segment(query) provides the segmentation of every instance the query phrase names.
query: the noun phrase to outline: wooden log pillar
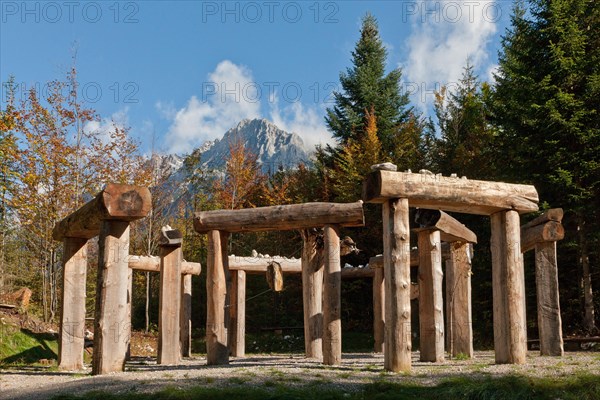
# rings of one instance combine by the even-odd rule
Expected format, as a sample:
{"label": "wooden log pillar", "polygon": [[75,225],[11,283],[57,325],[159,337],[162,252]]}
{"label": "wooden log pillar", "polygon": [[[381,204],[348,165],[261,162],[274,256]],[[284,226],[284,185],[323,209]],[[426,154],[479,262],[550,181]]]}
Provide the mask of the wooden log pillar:
{"label": "wooden log pillar", "polygon": [[230,325],[229,329],[230,335],[230,355],[236,357],[245,357],[245,309],[246,287],[246,272],[242,270],[231,271],[231,301],[229,310],[230,312]]}
{"label": "wooden log pillar", "polygon": [[446,263],[446,316],[447,322],[446,326],[447,350],[455,358],[459,353],[472,359],[473,355],[472,307],[471,298],[471,269],[470,244],[462,242],[454,242],[450,244],[450,256]]}
{"label": "wooden log pillar", "polygon": [[180,325],[181,291],[182,235],[178,230],[163,230],[163,236],[159,239],[160,253],[160,279],[159,302],[159,331],[157,364],[178,365],[181,359],[180,338]]}
{"label": "wooden log pillar", "polygon": [[84,368],[83,360],[85,321],[85,313],[87,258],[87,239],[65,237],[63,241],[64,246],[63,259],[63,281],[61,297],[61,310],[58,347],[59,347],[58,362],[58,370],[71,371],[80,370]]}
{"label": "wooden log pillar", "polygon": [[322,361],[323,359],[323,309],[322,305],[323,301],[323,248],[319,245],[317,231],[307,229],[301,231],[303,242],[303,248],[301,261],[302,269],[303,304],[304,320],[305,352],[306,357]]}
{"label": "wooden log pillar", "polygon": [[411,313],[410,294],[411,290],[410,275],[410,246],[409,207],[408,198],[387,200],[383,204],[383,241],[384,263],[385,299],[385,328],[384,365],[386,370],[397,372],[411,370]]}
{"label": "wooden log pillar", "polygon": [[323,303],[323,325],[324,329],[323,338],[323,363],[326,365],[340,365],[342,356],[342,339],[341,316],[341,276],[340,243],[337,226],[327,225],[324,228],[324,280]]}
{"label": "wooden log pillar", "polygon": [[444,362],[444,327],[442,282],[443,276],[441,262],[441,247],[440,230],[427,228],[418,230],[419,268],[419,314],[420,336],[420,360],[427,362]]}
{"label": "wooden log pillar", "polygon": [[380,353],[384,351],[385,313],[385,293],[384,270],[381,266],[377,268],[374,268],[373,287],[373,305],[374,323],[373,321],[374,329],[374,351]]}
{"label": "wooden log pillar", "polygon": [[227,249],[227,241],[222,242],[222,236],[218,230],[210,230],[208,235],[207,276],[206,280],[207,292],[207,310],[206,335],[207,365],[220,365],[229,363],[228,337],[225,316],[228,311],[226,308],[227,285],[223,255],[223,249]]}
{"label": "wooden log pillar", "polygon": [[180,341],[181,357],[192,357],[191,332],[192,324],[191,326],[192,306],[192,274],[183,274],[181,282],[181,288],[180,292],[181,294],[180,317],[179,316],[180,324]]}
{"label": "wooden log pillar", "polygon": [[561,356],[564,354],[560,308],[559,299],[558,274],[556,252],[556,242],[544,242],[535,244],[535,262],[536,272],[537,306],[538,321],[540,344],[540,351],[541,355],[555,356]]}
{"label": "wooden log pillar", "polygon": [[520,236],[519,215],[517,211],[510,210],[495,213],[491,215],[491,243],[492,265],[493,305],[494,337],[495,357],[496,363],[522,364],[526,362],[527,343],[526,326],[525,301],[524,268],[522,255],[520,249]]}
{"label": "wooden log pillar", "polygon": [[123,371],[130,340],[130,328],[129,313],[131,298],[128,275],[129,275],[128,259],[129,245],[129,222],[116,220],[103,220],[101,225],[99,241],[99,260],[97,278],[94,341],[92,375]]}

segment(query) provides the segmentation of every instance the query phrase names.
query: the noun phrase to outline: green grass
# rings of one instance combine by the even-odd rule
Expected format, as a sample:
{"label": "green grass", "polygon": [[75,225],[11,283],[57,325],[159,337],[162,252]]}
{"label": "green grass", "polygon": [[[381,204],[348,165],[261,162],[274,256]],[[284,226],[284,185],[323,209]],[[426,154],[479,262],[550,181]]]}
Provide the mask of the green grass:
{"label": "green grass", "polygon": [[526,400],[533,399],[550,400],[555,399],[572,400],[600,399],[600,380],[597,376],[585,375],[576,375],[566,378],[540,379],[517,376],[510,376],[498,378],[487,377],[474,379],[466,377],[448,379],[435,386],[422,386],[415,384],[394,383],[382,380],[362,385],[355,391],[344,392],[319,385],[308,385],[288,387],[272,380],[265,381],[262,386],[248,386],[225,388],[195,387],[186,389],[167,388],[152,395],[136,393],[113,395],[102,392],[92,392],[79,396],[72,395],[55,397],[54,400],[75,400],[79,399],[92,400],[98,399],[115,400],[134,400],[150,398],[157,400],[167,399],[172,400],[194,399],[229,400],[273,400],[277,399],[306,400],[317,398],[321,400],[371,400],[415,399],[424,400],[434,399],[455,400]]}
{"label": "green grass", "polygon": [[11,325],[0,325],[0,366],[33,365],[37,365],[41,359],[52,360],[57,360],[57,350],[58,346],[56,336],[51,334],[37,334],[27,330],[21,329]]}

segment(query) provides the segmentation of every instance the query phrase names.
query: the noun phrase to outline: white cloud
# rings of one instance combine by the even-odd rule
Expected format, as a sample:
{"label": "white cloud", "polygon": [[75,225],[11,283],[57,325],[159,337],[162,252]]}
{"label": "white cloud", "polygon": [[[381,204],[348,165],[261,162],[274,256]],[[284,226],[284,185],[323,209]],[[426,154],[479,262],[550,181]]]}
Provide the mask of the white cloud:
{"label": "white cloud", "polygon": [[225,132],[244,118],[263,118],[261,110],[261,96],[268,96],[269,112],[268,118],[283,130],[296,133],[301,136],[307,146],[311,148],[317,144],[333,143],[333,139],[325,126],[323,114],[317,106],[307,106],[298,101],[291,102],[280,108],[276,91],[268,90],[253,80],[252,72],[247,68],[226,60],[219,63],[214,71],[208,75],[207,80],[202,83],[202,94],[192,96],[184,107],[177,110],[169,103],[157,102],[154,106],[164,118],[172,121],[165,138],[164,149],[170,153],[188,153],[208,140],[222,137]]}
{"label": "white cloud", "polygon": [[415,4],[416,8],[412,11],[412,33],[408,40],[408,59],[403,67],[405,83],[413,92],[414,100],[424,111],[434,100],[433,92],[443,85],[453,86],[460,78],[467,59],[479,70],[487,71],[488,56],[487,45],[497,30],[497,6],[494,1],[485,0],[477,1],[439,0],[441,1],[421,1]]}
{"label": "white cloud", "polygon": [[272,122],[280,128],[288,132],[292,132],[298,134],[303,140],[307,148],[311,151],[317,145],[334,144],[334,140],[331,134],[326,128],[323,115],[319,113],[316,107],[305,106],[299,102],[293,102],[282,109],[279,106],[279,100],[276,95],[272,95],[270,99],[271,108],[269,118]]}
{"label": "white cloud", "polygon": [[201,100],[196,96],[192,96],[185,107],[171,114],[173,122],[167,133],[165,147],[169,153],[185,153],[189,152],[206,141],[222,137],[225,131],[244,118],[255,118],[260,117],[260,103],[254,90],[254,84],[251,72],[246,68],[226,60],[219,63],[214,71],[208,75],[207,80],[202,83],[202,89]]}
{"label": "white cloud", "polygon": [[110,118],[103,118],[98,121],[89,121],[83,126],[84,133],[97,135],[105,145],[111,141],[110,133],[114,131],[115,127],[122,129],[129,129],[129,117],[128,115],[129,109],[126,107],[112,114]]}

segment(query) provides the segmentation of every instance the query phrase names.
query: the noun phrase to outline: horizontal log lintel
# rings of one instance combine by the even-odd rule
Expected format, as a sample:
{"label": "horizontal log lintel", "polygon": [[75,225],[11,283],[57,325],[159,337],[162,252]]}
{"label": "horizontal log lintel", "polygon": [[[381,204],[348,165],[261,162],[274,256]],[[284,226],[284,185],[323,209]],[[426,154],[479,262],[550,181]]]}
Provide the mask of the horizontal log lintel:
{"label": "horizontal log lintel", "polygon": [[401,198],[408,198],[410,206],[428,209],[435,209],[472,214],[488,215],[505,210],[515,210],[521,213],[533,212],[538,210],[538,195],[536,189],[530,185],[463,179],[432,174],[410,173],[379,170],[371,173],[367,176],[363,184],[363,201],[373,203],[382,203],[390,199]]}
{"label": "horizontal log lintel", "polygon": [[[160,272],[160,258],[153,256],[138,256],[130,255],[128,261],[129,268],[135,270],[151,272]],[[184,275],[190,274],[193,275],[201,275],[201,263],[183,261],[181,267],[181,274]]]}
{"label": "horizontal log lintel", "polygon": [[477,243],[477,235],[456,219],[443,211],[435,210],[419,209],[415,217],[415,221],[425,229],[436,229],[440,231],[442,241],[447,242],[455,242],[457,241],[473,243]]}
{"label": "horizontal log lintel", "polygon": [[563,218],[564,213],[562,208],[556,208],[550,209],[545,211],[539,216],[534,219],[523,225],[522,225],[521,229],[524,229],[544,224],[550,221],[561,222]]}
{"label": "horizontal log lintel", "polygon": [[545,222],[547,223],[526,228],[521,228],[521,252],[526,252],[533,249],[536,243],[547,242],[553,242],[561,240],[564,238],[564,227],[560,222],[552,221]]}
{"label": "horizontal log lintel", "polygon": [[362,200],[354,203],[328,203],[320,202],[286,205],[253,208],[249,209],[229,210],[220,210],[197,212],[194,219],[194,229],[200,233],[206,233],[211,230],[234,232],[270,231],[279,230],[295,230],[320,227],[327,225],[337,225],[343,227],[357,227],[364,226],[364,218]]}
{"label": "horizontal log lintel", "polygon": [[66,237],[89,239],[99,235],[102,220],[110,220],[133,221],[147,216],[151,209],[151,195],[148,188],[136,186],[119,184],[108,184],[96,197],[56,224],[53,230],[53,239],[62,240]]}

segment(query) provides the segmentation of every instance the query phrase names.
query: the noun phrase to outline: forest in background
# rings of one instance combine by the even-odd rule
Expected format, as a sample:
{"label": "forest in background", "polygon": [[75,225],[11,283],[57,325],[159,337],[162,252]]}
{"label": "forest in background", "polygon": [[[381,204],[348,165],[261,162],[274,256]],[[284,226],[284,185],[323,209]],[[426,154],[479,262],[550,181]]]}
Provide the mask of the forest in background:
{"label": "forest in background", "polygon": [[[600,3],[582,0],[534,0],[516,3],[510,28],[504,34],[494,83],[480,81],[468,59],[458,85],[436,92],[435,119],[425,117],[410,104],[408,94],[401,91],[401,69],[386,71],[386,53],[375,17],[365,15],[349,68],[339,74],[342,90],[334,95],[334,106],[327,110],[326,123],[336,140],[336,145],[317,148],[312,165],[301,165],[263,174],[255,156],[240,142],[232,142],[226,169],[221,175],[202,170],[198,151],[186,156],[183,168],[188,190],[175,198],[171,178],[161,173],[155,157],[143,157],[127,129],[115,124],[109,133],[84,128],[100,117],[78,97],[77,71],[74,65],[65,78],[51,82],[45,99],[33,90],[21,101],[15,100],[14,81],[9,82],[9,97],[0,115],[0,294],[26,286],[33,290],[33,311],[49,321],[58,319],[62,244],[51,239],[53,225],[86,202],[108,182],[129,183],[151,187],[154,207],[150,216],[132,225],[130,254],[156,255],[159,227],[168,224],[184,233],[184,259],[205,264],[206,239],[193,231],[191,219],[194,210],[229,209],[317,201],[351,202],[361,198],[362,181],[374,163],[393,162],[400,171],[424,169],[447,176],[453,173],[472,179],[534,184],[540,195],[540,209],[563,207],[566,238],[558,244],[559,280],[564,333],[569,334],[597,334],[599,297],[593,289],[600,286],[599,260],[600,238]],[[454,215],[478,235],[473,264],[473,324],[476,343],[489,346],[493,338],[492,319],[490,229],[487,217]],[[257,331],[264,327],[302,326],[301,278],[287,275],[284,293],[265,293],[247,302],[247,329]],[[232,234],[229,254],[249,255],[253,249],[265,254],[300,257],[302,240],[297,232]],[[371,283],[363,280],[342,282],[342,324],[345,331],[368,331],[372,329]],[[134,272],[133,329],[156,330],[158,303],[158,275]],[[362,251],[355,262],[361,264],[382,251],[381,207],[365,203],[366,227],[341,232],[352,237]],[[528,334],[537,337],[533,257],[525,256]],[[194,278],[193,325],[202,331],[206,319],[205,274]],[[88,314],[93,315],[97,253],[91,250],[88,277]],[[263,277],[249,277],[247,298],[263,293],[268,287]],[[523,215],[522,224],[535,216]]]}

